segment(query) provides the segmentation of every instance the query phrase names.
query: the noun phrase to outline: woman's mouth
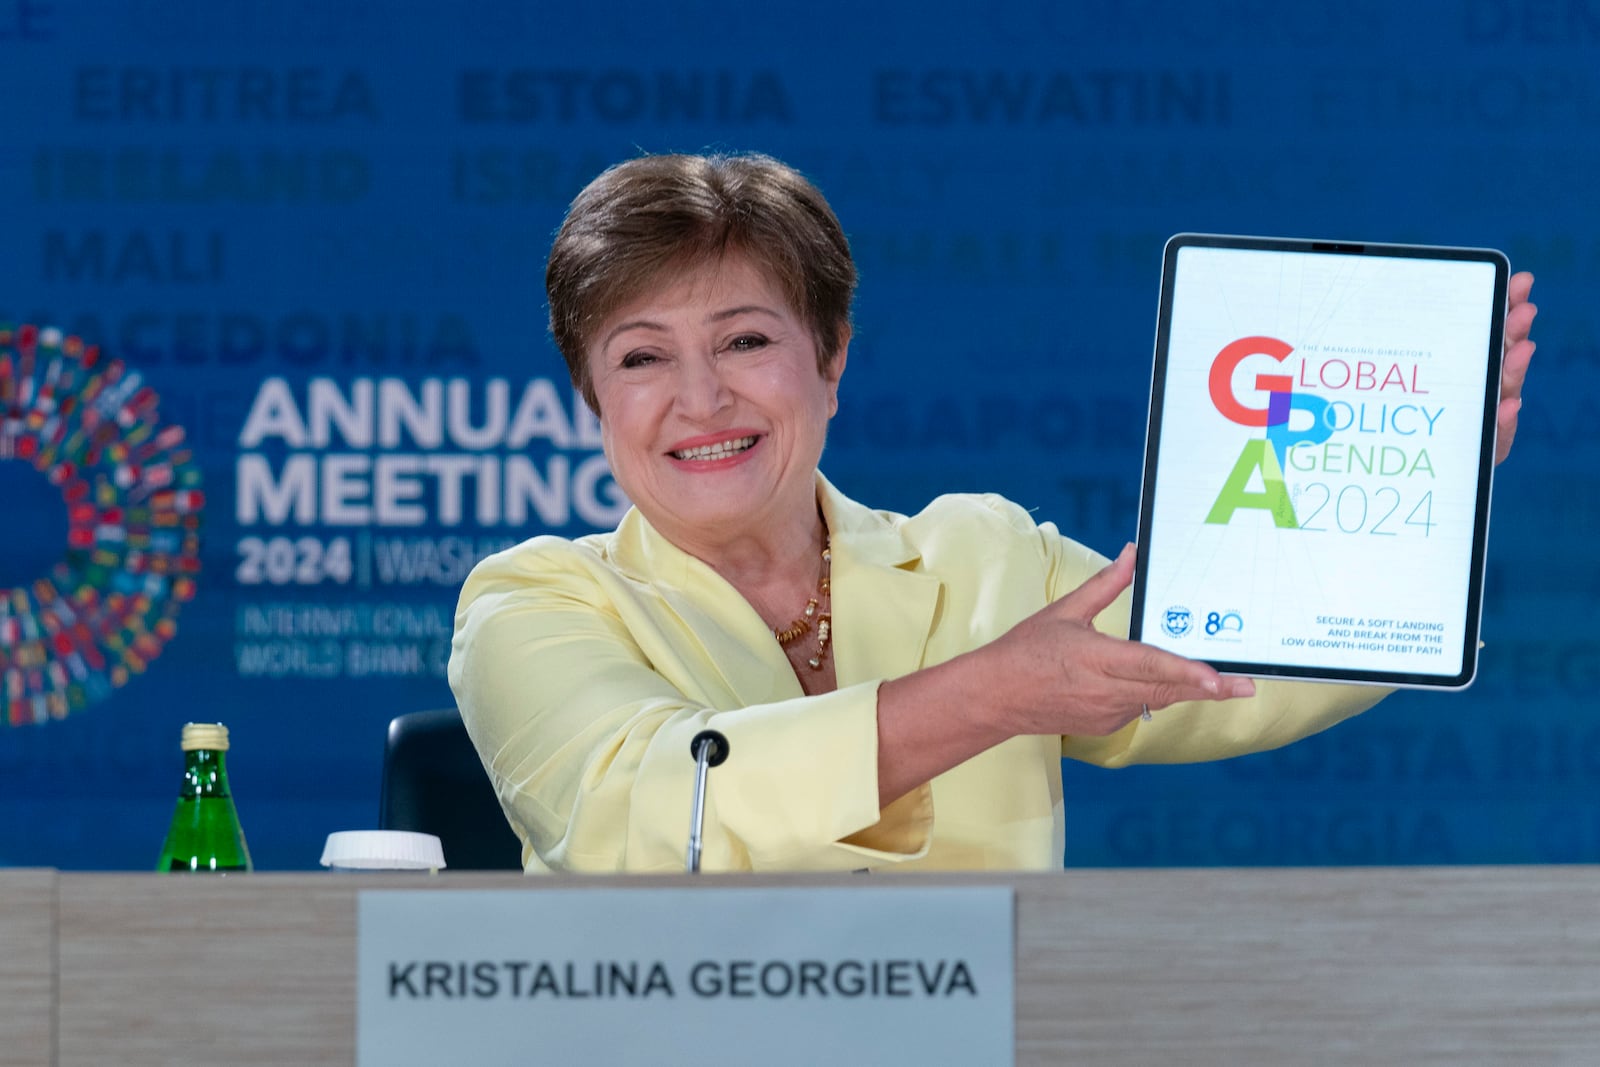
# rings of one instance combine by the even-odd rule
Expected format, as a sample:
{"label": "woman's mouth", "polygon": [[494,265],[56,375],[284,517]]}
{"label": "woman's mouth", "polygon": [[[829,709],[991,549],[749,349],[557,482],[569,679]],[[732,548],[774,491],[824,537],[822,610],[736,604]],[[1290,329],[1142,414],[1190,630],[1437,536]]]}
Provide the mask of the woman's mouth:
{"label": "woman's mouth", "polygon": [[723,459],[746,451],[756,443],[759,437],[752,435],[668,453],[675,459],[686,461],[702,461]]}

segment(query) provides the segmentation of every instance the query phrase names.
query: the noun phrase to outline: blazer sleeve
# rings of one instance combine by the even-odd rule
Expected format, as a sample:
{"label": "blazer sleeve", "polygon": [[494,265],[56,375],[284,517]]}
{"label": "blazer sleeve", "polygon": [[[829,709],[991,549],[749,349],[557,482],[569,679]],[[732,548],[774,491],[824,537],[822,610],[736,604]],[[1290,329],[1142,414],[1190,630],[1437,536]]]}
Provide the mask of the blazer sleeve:
{"label": "blazer sleeve", "polygon": [[[1392,690],[1372,686],[1257,679],[1255,697],[1221,702],[1190,702],[1162,709],[1148,722],[1137,720],[1109,736],[1063,736],[1062,756],[1105,767],[1119,767],[1143,763],[1179,763],[1215,760],[1276,748],[1318,732],[1370,708]],[[1036,526],[1039,545],[1047,563],[1050,600],[1065,596],[1110,561],[1060,534],[1050,522]],[[1093,621],[1099,631],[1121,638],[1128,634],[1132,594],[1126,591]]]}
{"label": "blazer sleeve", "polygon": [[711,723],[729,739],[731,758],[711,774],[701,861],[709,869],[847,870],[919,857],[928,849],[932,802],[925,789],[879,813],[877,791],[877,681],[815,696],[742,707],[709,707],[690,700],[653,667],[604,589],[605,579],[572,543],[545,537],[480,563],[462,588],[448,677],[467,726],[523,847],[526,870],[663,871],[683,869],[694,779],[690,739]]}

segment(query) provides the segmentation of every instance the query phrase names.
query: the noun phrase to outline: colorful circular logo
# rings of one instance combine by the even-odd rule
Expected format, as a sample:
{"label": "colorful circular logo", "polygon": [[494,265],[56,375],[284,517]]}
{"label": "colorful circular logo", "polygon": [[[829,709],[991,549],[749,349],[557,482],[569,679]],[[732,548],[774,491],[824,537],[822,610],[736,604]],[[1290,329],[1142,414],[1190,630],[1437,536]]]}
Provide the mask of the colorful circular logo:
{"label": "colorful circular logo", "polygon": [[5,720],[13,726],[59,719],[106,697],[154,660],[176,633],[176,615],[195,594],[203,504],[200,474],[179,426],[160,424],[157,394],[119,360],[104,358],[98,348],[50,328],[0,326],[0,460],[28,462],[60,490],[67,509],[68,529],[61,561],[28,584],[0,590],[0,672]]}

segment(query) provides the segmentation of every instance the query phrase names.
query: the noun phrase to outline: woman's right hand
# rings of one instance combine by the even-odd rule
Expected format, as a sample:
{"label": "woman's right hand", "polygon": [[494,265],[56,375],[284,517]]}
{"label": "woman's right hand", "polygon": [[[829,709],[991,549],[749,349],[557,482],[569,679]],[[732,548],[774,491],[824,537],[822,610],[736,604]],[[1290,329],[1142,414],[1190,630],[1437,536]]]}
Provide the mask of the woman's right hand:
{"label": "woman's right hand", "polygon": [[1130,585],[1135,558],[1131,547],[1072,592],[1045,607],[990,643],[940,664],[885,683],[879,689],[879,781],[881,806],[971,757],[1010,738],[1022,735],[1103,736],[1114,732],[1138,717],[1145,706],[1155,709],[1188,700],[1221,700],[1254,695],[1254,685],[1249,678],[1224,676],[1206,664],[1096,631],[1091,622]]}
{"label": "woman's right hand", "polygon": [[1204,663],[1178,656],[1151,646],[1097,632],[1092,620],[1110,605],[1132,581],[1135,553],[1131,544],[1117,558],[1070,593],[1026,619],[975,655],[991,657],[996,700],[1010,719],[1008,733],[1106,736],[1129,723],[1147,706],[1153,710],[1184,701],[1228,699],[1253,695],[1255,687],[1249,678],[1225,676]]}

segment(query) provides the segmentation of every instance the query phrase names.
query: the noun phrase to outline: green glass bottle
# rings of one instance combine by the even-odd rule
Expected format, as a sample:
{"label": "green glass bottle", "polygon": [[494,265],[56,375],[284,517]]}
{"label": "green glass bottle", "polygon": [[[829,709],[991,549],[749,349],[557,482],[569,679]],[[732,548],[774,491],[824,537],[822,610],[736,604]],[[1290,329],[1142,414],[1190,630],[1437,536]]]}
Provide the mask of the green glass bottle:
{"label": "green glass bottle", "polygon": [[252,863],[230,791],[226,767],[229,734],[225,725],[212,723],[191,723],[184,725],[181,744],[185,755],[185,772],[177,803],[156,869],[160,872],[226,873],[251,871]]}

